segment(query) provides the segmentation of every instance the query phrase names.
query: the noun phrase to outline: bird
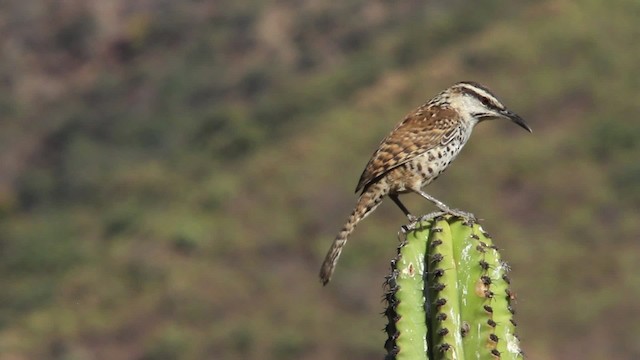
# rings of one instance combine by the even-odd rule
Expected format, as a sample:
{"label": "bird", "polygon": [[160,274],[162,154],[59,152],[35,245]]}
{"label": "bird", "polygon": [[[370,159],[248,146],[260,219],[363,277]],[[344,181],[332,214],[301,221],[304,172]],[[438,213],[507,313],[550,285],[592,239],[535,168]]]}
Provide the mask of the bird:
{"label": "bird", "polygon": [[431,202],[443,212],[465,219],[475,219],[474,215],[450,207],[422,190],[446,170],[469,139],[474,128],[480,122],[495,119],[508,119],[531,133],[532,131],[523,118],[506,108],[498,98],[484,85],[471,81],[461,81],[444,90],[409,114],[384,138],[372,155],[363,172],[356,187],[356,193],[360,192],[357,204],[333,242],[321,266],[320,278],[324,286],[330,281],[343,248],[358,223],[374,211],[387,195],[414,224],[418,219],[411,214],[399,199],[399,195],[413,192],[418,194]]}

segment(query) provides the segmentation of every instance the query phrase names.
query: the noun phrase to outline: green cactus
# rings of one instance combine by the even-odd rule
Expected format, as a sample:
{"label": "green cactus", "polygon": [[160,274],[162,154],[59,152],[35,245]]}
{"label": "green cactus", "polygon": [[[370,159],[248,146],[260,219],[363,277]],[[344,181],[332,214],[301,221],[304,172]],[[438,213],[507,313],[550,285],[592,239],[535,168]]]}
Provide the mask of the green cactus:
{"label": "green cactus", "polygon": [[386,298],[388,305],[385,313],[388,318],[386,347],[388,354],[386,359],[431,359],[518,359],[523,357],[515,331],[511,301],[514,295],[509,291],[508,267],[500,258],[500,254],[489,236],[477,223],[464,221],[448,215],[428,218],[405,232],[405,239],[398,249],[398,257],[392,261],[392,270],[386,281],[387,289]]}

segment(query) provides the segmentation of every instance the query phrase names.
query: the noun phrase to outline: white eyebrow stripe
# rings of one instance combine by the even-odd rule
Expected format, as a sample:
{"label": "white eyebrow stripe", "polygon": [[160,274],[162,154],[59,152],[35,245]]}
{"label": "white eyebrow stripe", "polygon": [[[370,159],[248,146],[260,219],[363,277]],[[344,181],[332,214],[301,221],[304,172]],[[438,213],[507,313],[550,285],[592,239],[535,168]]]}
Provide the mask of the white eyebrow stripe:
{"label": "white eyebrow stripe", "polygon": [[500,109],[504,109],[504,105],[491,93],[481,88],[472,85],[467,83],[461,83],[460,86],[466,89],[470,92],[476,94],[478,98],[485,98],[489,100],[496,108]]}

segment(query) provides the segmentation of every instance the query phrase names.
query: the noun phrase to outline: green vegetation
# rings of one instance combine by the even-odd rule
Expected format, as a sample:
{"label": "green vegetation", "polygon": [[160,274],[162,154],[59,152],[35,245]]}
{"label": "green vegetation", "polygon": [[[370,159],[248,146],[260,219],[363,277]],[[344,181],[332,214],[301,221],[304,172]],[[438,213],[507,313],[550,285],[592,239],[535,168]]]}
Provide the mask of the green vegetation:
{"label": "green vegetation", "polygon": [[[476,5],[460,2],[389,2],[356,0],[344,2],[243,1],[140,2],[91,0],[64,2],[1,2],[0,7],[0,266],[0,358],[57,359],[250,359],[368,359],[382,356],[384,340],[380,283],[395,247],[388,239],[405,217],[391,205],[384,205],[358,228],[341,259],[341,273],[324,290],[315,278],[324,252],[353,205],[352,189],[373,148],[403,115],[451,83],[466,79],[484,82],[532,125],[535,134],[528,136],[510,124],[499,122],[481,125],[454,164],[428,191],[451,206],[481,214],[500,242],[502,255],[513,264],[523,350],[533,359],[570,359],[639,358],[640,279],[636,274],[640,256],[638,210],[640,206],[640,124],[640,57],[637,1],[485,1]],[[417,197],[404,197],[415,214],[434,210]]]}
{"label": "green vegetation", "polygon": [[385,344],[389,359],[409,359],[521,359],[522,355],[515,332],[515,324],[513,320],[512,293],[509,288],[508,265],[501,260],[498,250],[487,233],[478,224],[465,222],[455,217],[447,216],[424,220],[407,234],[406,239],[399,247],[397,257],[392,263],[391,273],[387,278],[387,308],[385,312],[389,322],[386,329],[389,338]]}

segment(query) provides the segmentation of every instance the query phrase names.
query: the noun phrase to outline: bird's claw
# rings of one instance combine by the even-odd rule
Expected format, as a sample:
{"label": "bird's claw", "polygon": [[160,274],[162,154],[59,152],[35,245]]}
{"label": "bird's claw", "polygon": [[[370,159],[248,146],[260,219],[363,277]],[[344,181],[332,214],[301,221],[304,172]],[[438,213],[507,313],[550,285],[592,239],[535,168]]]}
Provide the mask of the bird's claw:
{"label": "bird's claw", "polygon": [[448,214],[459,218],[466,223],[477,223],[478,220],[474,214],[469,212],[465,212],[457,209],[445,209],[447,210],[433,212],[420,217],[416,217],[412,215],[408,215],[410,223],[406,225],[401,225],[401,232],[404,234],[416,229],[420,223],[430,221]]}
{"label": "bird's claw", "polygon": [[449,209],[445,212],[459,218],[465,222],[473,223],[477,223],[479,219],[477,219],[475,215],[472,213],[463,211],[456,209]]}
{"label": "bird's claw", "polygon": [[439,211],[437,212],[433,212],[423,216],[417,217],[412,215],[408,215],[410,223],[406,225],[401,226],[402,232],[406,234],[408,232],[414,230],[423,222],[429,221],[433,219],[446,214],[445,212]]}

